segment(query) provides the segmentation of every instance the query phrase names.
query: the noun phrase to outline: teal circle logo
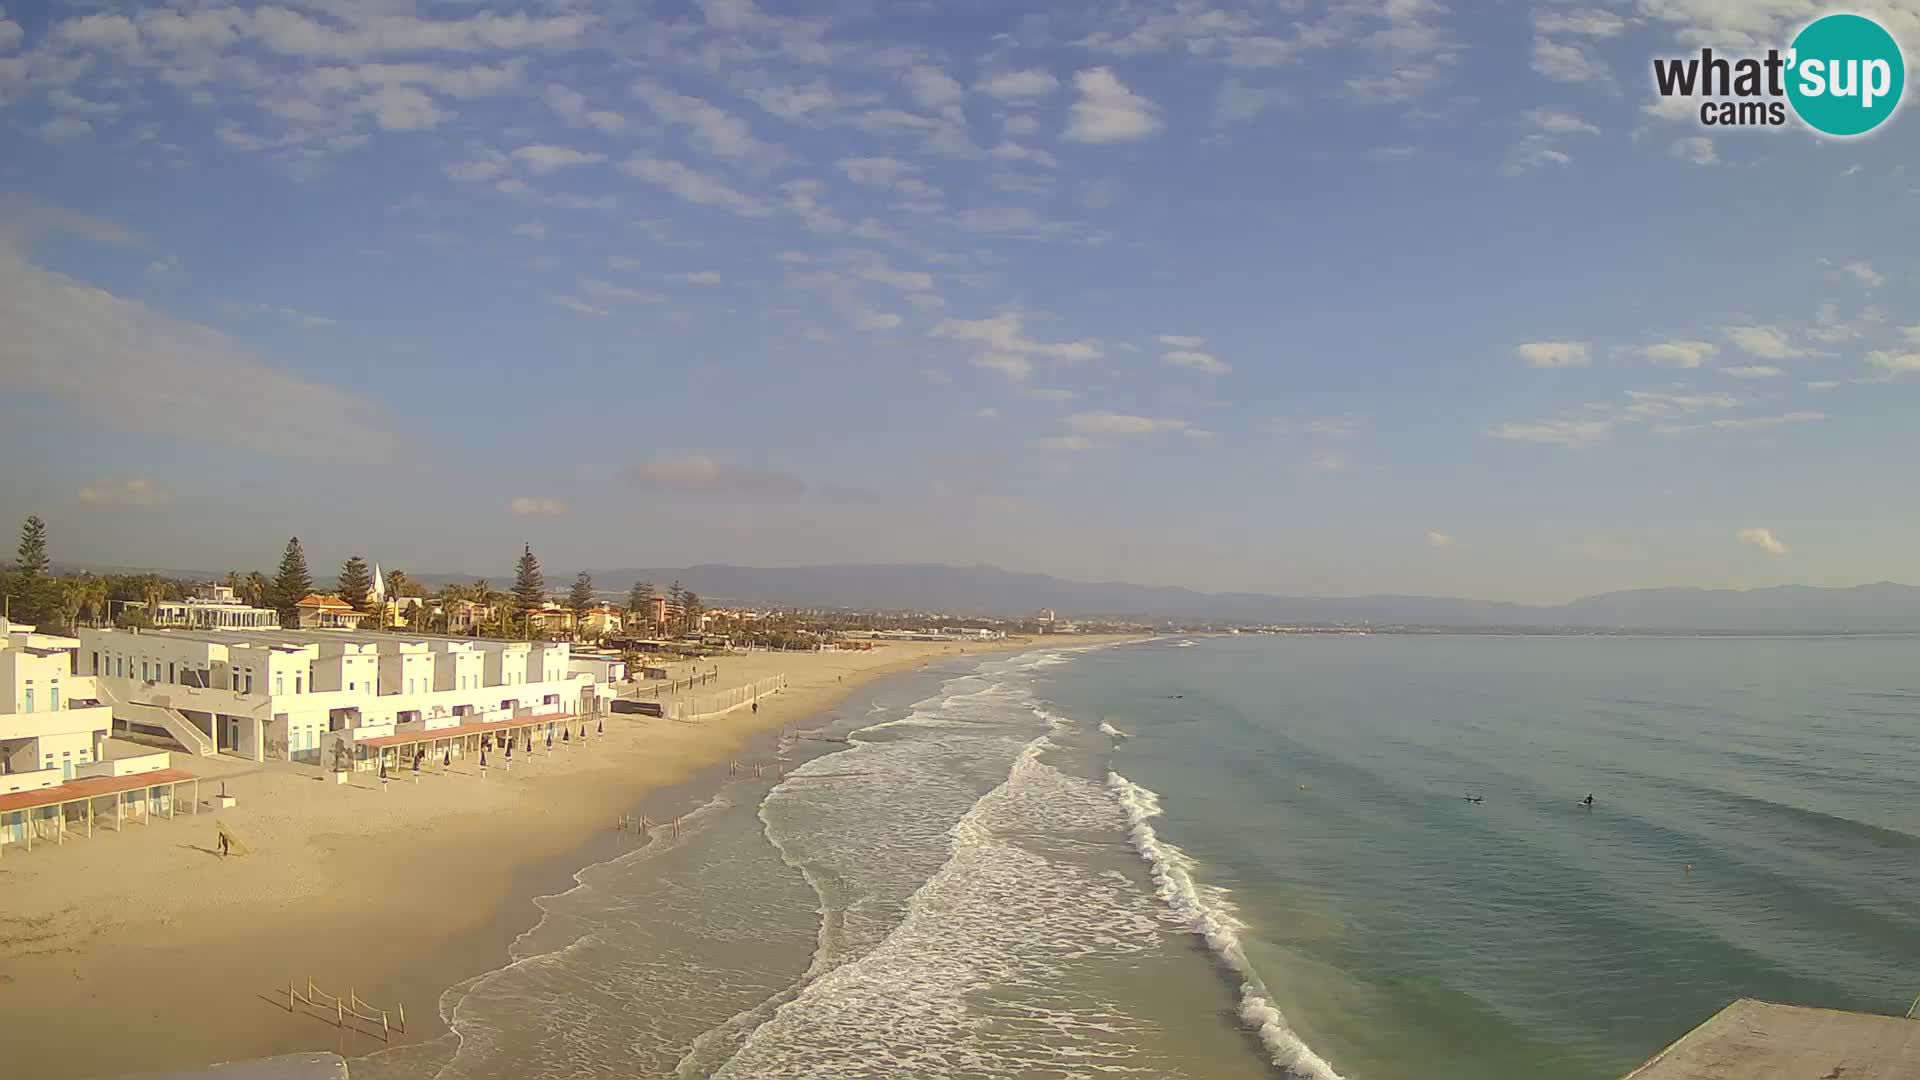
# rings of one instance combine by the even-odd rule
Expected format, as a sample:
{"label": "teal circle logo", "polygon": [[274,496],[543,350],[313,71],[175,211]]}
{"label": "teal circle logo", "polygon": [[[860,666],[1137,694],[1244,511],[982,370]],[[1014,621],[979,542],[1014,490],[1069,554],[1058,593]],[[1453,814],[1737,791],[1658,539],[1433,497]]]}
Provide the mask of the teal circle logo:
{"label": "teal circle logo", "polygon": [[1831,14],[1807,25],[1791,43],[1787,93],[1795,112],[1807,125],[1824,134],[1845,137],[1868,133],[1889,118],[1898,106],[1904,89],[1904,59],[1900,48],[1893,36],[1872,19],[1850,14]]}

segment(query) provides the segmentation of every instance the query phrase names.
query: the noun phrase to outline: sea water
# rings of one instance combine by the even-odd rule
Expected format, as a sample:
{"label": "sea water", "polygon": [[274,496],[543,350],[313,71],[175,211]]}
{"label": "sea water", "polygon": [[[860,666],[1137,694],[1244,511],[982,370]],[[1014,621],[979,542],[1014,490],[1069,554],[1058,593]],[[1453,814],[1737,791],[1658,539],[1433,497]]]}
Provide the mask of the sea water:
{"label": "sea water", "polygon": [[355,1077],[1346,1077],[1359,1080],[1618,1076],[1734,996],[1900,1012],[1920,985],[1920,816],[1911,804],[1920,685],[1913,639],[1679,639],[1369,636],[1180,639],[959,660],[864,690],[808,737],[785,740],[779,778],[732,782],[683,824],[581,873],[573,891],[540,900],[541,922],[515,943],[510,964],[446,993],[447,1038],[353,1062]]}

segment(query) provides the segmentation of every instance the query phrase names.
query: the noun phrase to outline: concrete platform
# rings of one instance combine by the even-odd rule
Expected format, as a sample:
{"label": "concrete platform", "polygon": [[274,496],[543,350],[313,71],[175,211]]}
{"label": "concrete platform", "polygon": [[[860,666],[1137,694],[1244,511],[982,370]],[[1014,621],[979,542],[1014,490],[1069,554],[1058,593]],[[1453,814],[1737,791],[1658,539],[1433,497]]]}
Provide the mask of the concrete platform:
{"label": "concrete platform", "polygon": [[1742,999],[1731,1004],[1629,1075],[1623,1080],[1914,1080],[1920,1076],[1920,1019],[1809,1008]]}

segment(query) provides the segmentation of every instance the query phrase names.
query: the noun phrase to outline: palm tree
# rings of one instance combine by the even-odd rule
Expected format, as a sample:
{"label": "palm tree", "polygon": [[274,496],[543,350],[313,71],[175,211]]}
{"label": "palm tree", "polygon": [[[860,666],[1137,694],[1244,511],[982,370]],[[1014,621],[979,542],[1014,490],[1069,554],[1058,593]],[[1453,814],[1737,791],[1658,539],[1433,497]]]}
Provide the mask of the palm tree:
{"label": "palm tree", "polygon": [[77,629],[80,610],[85,606],[92,592],[92,585],[84,579],[65,579],[59,582],[59,604],[62,627],[70,633]]}

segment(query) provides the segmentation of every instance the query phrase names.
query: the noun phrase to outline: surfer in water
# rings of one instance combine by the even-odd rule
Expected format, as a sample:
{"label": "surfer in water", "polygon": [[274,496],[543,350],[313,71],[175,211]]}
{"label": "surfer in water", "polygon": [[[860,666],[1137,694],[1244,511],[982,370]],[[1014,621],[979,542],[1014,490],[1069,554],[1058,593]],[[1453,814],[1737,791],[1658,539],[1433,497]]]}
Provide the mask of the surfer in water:
{"label": "surfer in water", "polygon": [[1590,810],[1594,804],[1595,798],[1593,794],[1590,793],[1581,801],[1583,806]]}

